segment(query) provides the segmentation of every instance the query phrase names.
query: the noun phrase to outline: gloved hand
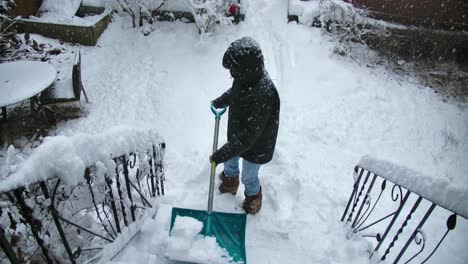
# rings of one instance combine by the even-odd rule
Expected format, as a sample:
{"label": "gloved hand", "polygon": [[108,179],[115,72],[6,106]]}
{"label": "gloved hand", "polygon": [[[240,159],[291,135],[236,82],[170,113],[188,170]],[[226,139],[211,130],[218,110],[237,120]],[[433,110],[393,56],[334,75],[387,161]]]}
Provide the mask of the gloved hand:
{"label": "gloved hand", "polygon": [[217,158],[216,155],[217,152],[216,152],[209,156],[210,163],[215,162],[217,164],[219,164],[220,163]]}
{"label": "gloved hand", "polygon": [[214,100],[210,102],[212,103],[211,104],[217,109],[224,108],[219,104],[220,103],[215,100]]}

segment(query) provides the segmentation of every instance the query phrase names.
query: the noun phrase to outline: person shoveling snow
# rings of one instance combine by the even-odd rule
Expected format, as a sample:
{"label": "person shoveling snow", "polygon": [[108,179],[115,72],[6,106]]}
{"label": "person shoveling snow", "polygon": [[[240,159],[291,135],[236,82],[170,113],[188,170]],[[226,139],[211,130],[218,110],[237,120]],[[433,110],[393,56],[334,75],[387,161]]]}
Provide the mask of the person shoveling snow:
{"label": "person shoveling snow", "polygon": [[243,158],[242,175],[242,182],[245,187],[245,199],[242,206],[247,214],[257,214],[262,207],[262,190],[259,179],[258,174],[261,165],[269,162],[272,158],[275,148],[279,123],[280,99],[277,91],[264,66],[264,59],[260,47],[256,41],[249,37],[245,37],[232,42],[223,56],[223,66],[229,70],[234,80],[231,88],[218,98],[212,101],[214,108],[224,108],[229,107],[228,133],[227,131],[228,142],[218,150],[210,156],[210,160],[217,164],[224,163],[224,170],[219,176],[222,182],[218,189],[223,193],[236,194],[239,184],[239,158]]}
{"label": "person shoveling snow", "polygon": [[177,216],[169,238],[166,254],[170,259],[181,261],[185,261],[199,263],[214,263],[218,264],[225,263],[232,263],[232,259],[226,250],[221,248],[216,241],[216,237],[204,236],[199,234],[203,227],[203,223],[194,218]]}
{"label": "person shoveling snow", "polygon": [[[258,213],[262,205],[262,192],[258,176],[260,166],[270,161],[274,152],[278,130],[280,101],[275,87],[264,67],[263,55],[257,42],[251,38],[245,37],[231,43],[223,57],[223,66],[229,69],[234,80],[232,87],[220,97],[213,101],[210,108],[215,116],[215,128],[212,157],[210,156],[211,169],[207,211],[191,209],[177,208],[172,208],[171,225],[171,236],[173,236],[176,219],[180,217],[191,217],[203,224],[200,231],[198,227],[193,229],[205,237],[205,242],[215,241],[224,249],[235,262],[247,263],[245,248],[245,235],[246,215],[220,212],[213,212],[213,194],[217,164],[225,163],[224,170],[220,175],[222,183],[219,189],[222,193],[228,192],[236,195],[239,184],[239,158],[243,158],[242,180],[246,188],[243,208],[249,215]],[[229,106],[228,141],[221,149],[217,150],[220,118]],[[192,244],[191,239],[187,243]],[[186,259],[190,259],[189,253]]]}

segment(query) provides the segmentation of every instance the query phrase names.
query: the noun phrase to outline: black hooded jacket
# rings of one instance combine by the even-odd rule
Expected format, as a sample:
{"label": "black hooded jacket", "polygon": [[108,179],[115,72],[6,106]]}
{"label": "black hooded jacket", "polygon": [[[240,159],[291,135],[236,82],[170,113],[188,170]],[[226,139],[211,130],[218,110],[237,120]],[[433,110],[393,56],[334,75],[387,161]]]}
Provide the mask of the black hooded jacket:
{"label": "black hooded jacket", "polygon": [[238,155],[250,162],[258,164],[263,164],[269,162],[272,158],[274,151],[278,132],[280,104],[279,96],[274,84],[269,77],[264,67],[264,59],[260,48],[256,41],[251,38],[245,37],[232,43],[224,54],[223,61],[223,66],[230,70],[234,80],[231,88],[218,98],[213,101],[215,108],[224,108],[229,106],[228,129],[228,142],[212,155],[212,160],[219,164],[224,162]]}

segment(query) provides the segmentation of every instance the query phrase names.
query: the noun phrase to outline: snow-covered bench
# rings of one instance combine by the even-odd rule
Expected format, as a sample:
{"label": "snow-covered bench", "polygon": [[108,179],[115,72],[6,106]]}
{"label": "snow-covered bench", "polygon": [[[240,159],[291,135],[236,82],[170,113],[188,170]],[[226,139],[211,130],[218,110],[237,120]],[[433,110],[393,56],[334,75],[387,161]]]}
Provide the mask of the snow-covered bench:
{"label": "snow-covered bench", "polygon": [[156,198],[165,193],[164,186],[164,168],[163,163],[165,144],[153,128],[116,127],[100,134],[77,134],[73,136],[58,136],[48,138],[28,156],[19,158],[19,154],[11,146],[8,151],[7,165],[0,167],[0,248],[0,260],[8,259],[11,263],[25,263],[29,260],[33,263],[84,263],[95,256],[105,244],[115,241],[135,230],[135,226],[141,225],[140,220],[157,208]]}
{"label": "snow-covered bench", "polygon": [[[433,256],[450,231],[456,227],[456,221],[459,216],[468,220],[468,187],[456,185],[445,178],[438,178],[426,176],[410,169],[385,161],[364,157],[355,168],[353,189],[341,219],[349,230],[349,237],[360,237],[371,238],[370,243],[369,256],[372,263],[378,263],[382,261],[389,263],[423,263]],[[446,219],[446,228],[440,227]]]}

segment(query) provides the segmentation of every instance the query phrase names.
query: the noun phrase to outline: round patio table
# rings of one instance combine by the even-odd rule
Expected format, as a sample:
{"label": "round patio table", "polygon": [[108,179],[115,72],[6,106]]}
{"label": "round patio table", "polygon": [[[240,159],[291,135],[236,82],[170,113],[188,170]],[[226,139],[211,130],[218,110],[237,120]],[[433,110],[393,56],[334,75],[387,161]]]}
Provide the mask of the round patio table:
{"label": "round patio table", "polygon": [[34,97],[46,89],[55,81],[57,73],[54,67],[48,63],[36,61],[17,61],[0,64],[0,107],[2,107],[2,111],[5,119],[6,119],[6,106],[12,105]]}

